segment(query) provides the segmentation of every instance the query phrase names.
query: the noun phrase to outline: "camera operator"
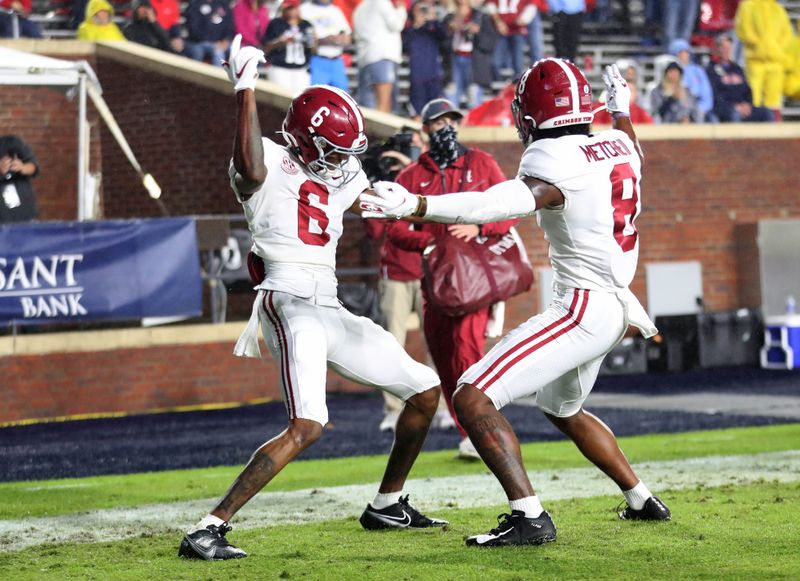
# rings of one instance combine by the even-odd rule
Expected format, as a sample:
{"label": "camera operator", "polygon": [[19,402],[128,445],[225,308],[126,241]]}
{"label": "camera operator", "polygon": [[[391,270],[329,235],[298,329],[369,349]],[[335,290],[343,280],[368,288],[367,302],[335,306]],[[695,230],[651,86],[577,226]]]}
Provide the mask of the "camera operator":
{"label": "camera operator", "polygon": [[316,47],[316,41],[313,30],[313,25],[300,17],[300,0],[284,0],[281,5],[281,16],[270,21],[263,38],[264,50],[271,66],[267,70],[267,79],[291,90],[297,95],[311,84],[309,69],[310,58]]}
{"label": "camera operator", "polygon": [[366,151],[362,160],[362,166],[370,181],[393,181],[394,177],[403,169],[418,159],[424,147],[420,130],[405,125],[399,132],[393,135],[383,142],[372,146]]}

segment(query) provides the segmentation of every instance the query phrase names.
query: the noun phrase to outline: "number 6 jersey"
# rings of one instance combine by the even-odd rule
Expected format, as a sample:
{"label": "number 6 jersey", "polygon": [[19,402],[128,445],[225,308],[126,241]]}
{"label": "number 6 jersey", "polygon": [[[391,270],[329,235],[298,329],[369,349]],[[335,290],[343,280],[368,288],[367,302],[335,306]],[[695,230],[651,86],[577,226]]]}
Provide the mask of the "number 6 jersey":
{"label": "number 6 jersey", "polygon": [[564,194],[565,202],[561,208],[542,208],[537,213],[537,219],[550,245],[550,258],[554,273],[554,282],[564,287],[615,292],[627,288],[633,278],[637,265],[639,244],[635,221],[641,209],[641,162],[634,145],[626,134],[616,129],[596,134],[565,136],[555,139],[542,139],[531,144],[523,154],[518,175],[534,177],[554,185]]}
{"label": "number 6 jersey", "polygon": [[[343,216],[361,192],[370,186],[363,171],[343,187],[334,187],[319,183],[300,161],[288,152],[288,148],[263,137],[264,161],[267,168],[267,178],[259,190],[246,200],[242,200],[235,186],[236,169],[230,164],[231,186],[242,204],[253,239],[253,251],[264,260],[268,275],[259,288],[282,291],[306,298],[316,295],[322,295],[335,300],[336,292],[336,248],[343,231]],[[358,164],[357,160],[350,158],[347,164]]]}

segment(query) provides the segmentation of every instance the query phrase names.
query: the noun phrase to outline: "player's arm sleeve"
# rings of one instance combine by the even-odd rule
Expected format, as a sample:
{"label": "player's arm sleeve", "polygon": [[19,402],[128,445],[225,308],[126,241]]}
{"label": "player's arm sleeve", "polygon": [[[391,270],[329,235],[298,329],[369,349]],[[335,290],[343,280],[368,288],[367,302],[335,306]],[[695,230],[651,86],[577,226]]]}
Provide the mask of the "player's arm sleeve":
{"label": "player's arm sleeve", "polygon": [[536,201],[529,186],[521,179],[515,178],[490,187],[486,192],[466,192],[426,197],[427,206],[424,216],[425,220],[448,223],[482,224],[531,215],[537,210]]}
{"label": "player's arm sleeve", "polygon": [[539,208],[554,203],[554,195],[563,200],[559,184],[570,177],[569,172],[574,170],[569,165],[559,161],[559,151],[543,147],[534,142],[524,153],[520,165],[517,178],[504,181],[491,187],[484,192],[473,192],[431,197],[425,198],[426,208],[423,216],[426,221],[450,223],[482,224],[523,217],[531,215]]}
{"label": "player's arm sleeve", "polygon": [[[482,225],[480,230],[482,235],[504,235],[514,226],[519,222],[519,218],[512,218],[512,219],[488,223]],[[491,186],[504,182],[506,178],[496,160],[492,156],[487,156],[487,165],[488,181]]]}

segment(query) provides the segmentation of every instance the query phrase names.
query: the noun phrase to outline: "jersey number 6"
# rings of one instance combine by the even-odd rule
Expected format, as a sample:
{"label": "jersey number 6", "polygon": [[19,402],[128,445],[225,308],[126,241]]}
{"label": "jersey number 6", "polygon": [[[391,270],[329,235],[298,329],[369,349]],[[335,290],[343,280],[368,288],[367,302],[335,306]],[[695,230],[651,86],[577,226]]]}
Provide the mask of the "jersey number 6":
{"label": "jersey number 6", "polygon": [[[327,206],[329,193],[324,185],[307,180],[300,187],[298,203],[298,238],[307,245],[318,246],[325,246],[330,239],[330,235],[326,230],[330,220],[321,206]],[[312,205],[312,197],[316,199]]]}
{"label": "jersey number 6", "polygon": [[611,200],[614,210],[613,216],[614,220],[613,235],[623,252],[631,251],[635,246],[639,236],[634,223],[637,216],[637,206],[639,197],[635,173],[629,163],[622,163],[614,166],[610,174],[611,188]]}

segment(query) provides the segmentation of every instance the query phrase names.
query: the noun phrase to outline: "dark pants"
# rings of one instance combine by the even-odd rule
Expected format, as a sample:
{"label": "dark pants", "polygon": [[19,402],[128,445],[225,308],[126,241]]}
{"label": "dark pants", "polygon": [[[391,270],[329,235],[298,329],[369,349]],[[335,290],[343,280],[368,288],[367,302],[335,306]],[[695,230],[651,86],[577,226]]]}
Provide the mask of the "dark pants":
{"label": "dark pants", "polygon": [[554,39],[554,47],[556,57],[567,59],[575,63],[577,53],[584,14],[581,12],[573,14],[569,14],[560,12],[554,15],[553,29]]}
{"label": "dark pants", "polygon": [[415,80],[410,81],[409,98],[415,112],[419,114],[426,103],[434,99],[442,97],[442,77],[437,77],[423,81]]}

